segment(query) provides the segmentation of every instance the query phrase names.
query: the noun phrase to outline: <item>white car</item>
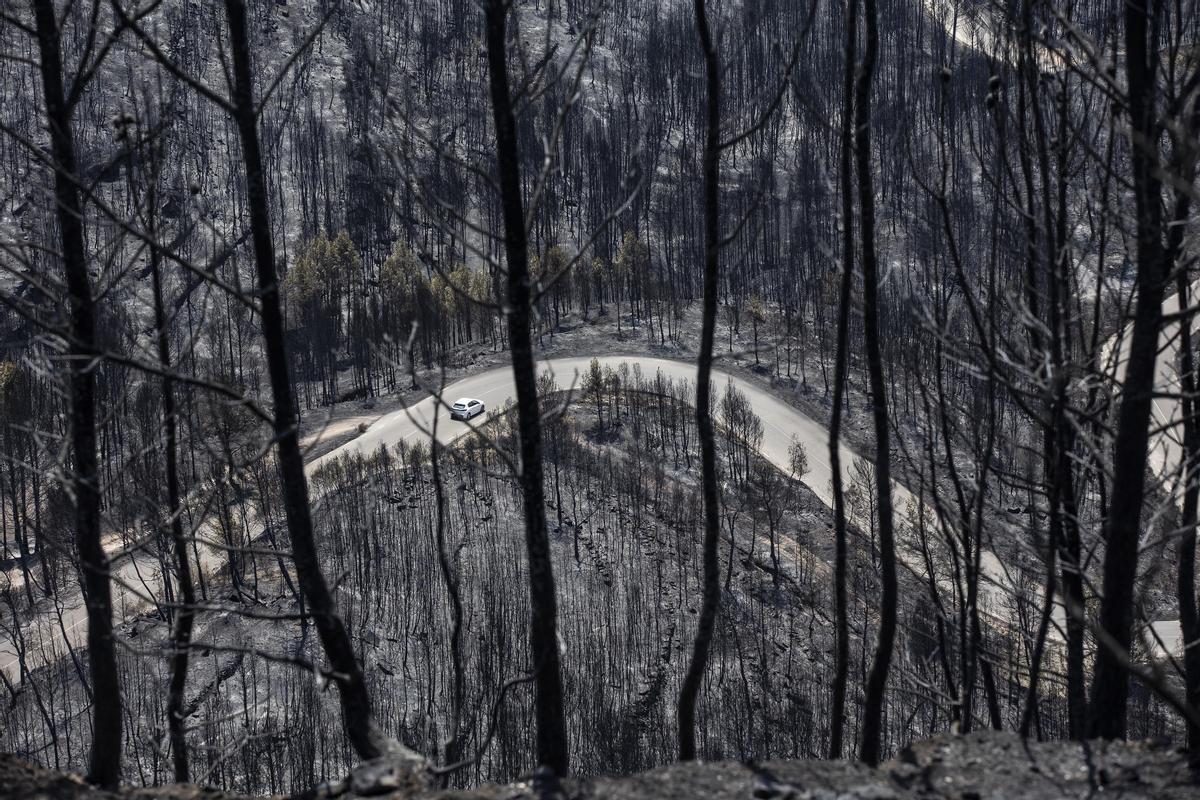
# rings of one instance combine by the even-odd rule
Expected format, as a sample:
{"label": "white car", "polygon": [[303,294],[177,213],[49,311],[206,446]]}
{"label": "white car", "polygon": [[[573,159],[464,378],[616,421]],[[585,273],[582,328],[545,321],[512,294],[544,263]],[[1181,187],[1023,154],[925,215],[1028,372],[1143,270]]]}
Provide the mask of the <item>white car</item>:
{"label": "white car", "polygon": [[452,404],[450,415],[452,419],[468,420],[478,415],[483,413],[485,409],[484,404],[480,400],[468,398],[462,398],[457,400]]}

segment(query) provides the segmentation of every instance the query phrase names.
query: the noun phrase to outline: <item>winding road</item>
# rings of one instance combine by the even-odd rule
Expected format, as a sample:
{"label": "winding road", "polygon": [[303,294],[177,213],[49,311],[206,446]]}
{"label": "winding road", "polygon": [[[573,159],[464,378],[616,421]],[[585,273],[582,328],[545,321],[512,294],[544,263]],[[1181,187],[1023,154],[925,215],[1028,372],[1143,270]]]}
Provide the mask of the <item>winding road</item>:
{"label": "winding road", "polygon": [[[792,406],[776,398],[758,383],[738,378],[719,370],[714,370],[713,385],[718,397],[728,382],[745,395],[764,425],[763,456],[779,467],[788,470],[788,448],[794,435],[808,450],[810,472],[803,479],[827,504],[832,502],[830,491],[831,471],[828,461],[828,432],[825,427]],[[351,453],[368,454],[383,445],[392,446],[401,441],[411,441],[428,436],[437,408],[438,420],[438,440],[445,444],[469,432],[468,423],[450,420],[446,409],[430,397],[411,406],[383,416],[358,437],[310,463],[309,474],[329,460]],[[511,368],[503,366],[448,384],[442,394],[447,403],[459,397],[479,398],[490,409],[497,408],[516,395]],[[674,381],[695,381],[696,369],[693,363],[639,356],[603,356],[596,359],[602,367],[639,369],[645,378],[652,379],[657,372]],[[558,388],[581,390],[583,376],[592,361],[590,357],[550,359],[539,364],[540,373],[553,375]],[[843,463],[848,465],[856,455],[848,447],[841,447]]]}
{"label": "winding road", "polygon": [[[794,435],[808,450],[810,472],[803,479],[824,502],[831,503],[831,469],[828,462],[828,432],[821,424],[775,397],[758,384],[714,369],[714,391],[721,392],[728,382],[745,394],[764,427],[763,456],[786,471],[788,467],[788,449]],[[468,433],[474,424],[450,420],[446,409],[431,396],[408,407],[381,416],[356,438],[309,462],[306,468],[310,476],[321,466],[347,454],[370,454],[383,446],[392,447],[401,441],[411,442],[428,437],[436,411],[438,418],[438,440],[446,444]],[[27,670],[33,670],[50,661],[67,655],[66,646],[82,648],[86,641],[86,610],[77,594],[65,599],[61,613],[42,613],[24,629]],[[164,597],[163,580],[158,560],[146,551],[134,551],[114,560],[113,604],[115,620],[125,620],[147,607],[146,597]],[[442,395],[449,401],[460,396],[480,398],[489,408],[499,408],[515,395],[511,368],[501,366],[446,385]],[[657,372],[673,380],[694,380],[696,371],[693,363],[637,356],[604,356],[597,359],[602,367],[638,369],[649,379]],[[553,375],[559,389],[579,388],[591,357],[543,360],[539,371]],[[9,681],[20,681],[20,661],[8,627],[0,632],[0,667]],[[213,574],[227,563],[224,552],[218,548],[200,546],[199,565],[206,574]],[[848,470],[856,456],[849,448],[841,447],[844,470]],[[216,531],[210,531],[201,537],[221,541]],[[11,618],[3,623],[11,627]]]}
{"label": "winding road", "polygon": [[[714,391],[720,393],[728,383],[745,395],[753,412],[762,420],[764,431],[761,455],[786,472],[789,468],[788,450],[794,436],[808,451],[809,471],[802,479],[827,505],[832,505],[828,431],[822,424],[774,396],[760,384],[717,369],[713,377]],[[307,463],[309,476],[323,465],[347,454],[370,454],[383,446],[392,447],[402,441],[412,442],[428,436],[436,413],[438,417],[438,440],[446,444],[468,433],[474,424],[450,420],[445,408],[431,396],[408,407],[382,415],[354,439]],[[65,645],[79,649],[86,641],[86,612],[77,596],[57,614],[42,614],[26,627],[26,668],[30,670],[68,654]],[[163,597],[163,580],[156,557],[136,551],[114,561],[114,615],[117,620],[127,619],[147,606],[146,597]],[[479,398],[490,408],[499,408],[515,395],[511,368],[502,366],[448,384],[441,394],[448,403],[461,396]],[[659,373],[673,381],[694,380],[696,371],[693,363],[641,356],[603,356],[596,359],[602,367],[638,369],[648,379]],[[552,359],[540,363],[540,372],[552,374],[559,389],[579,388],[592,357]],[[985,585],[981,587],[982,601],[998,600],[1007,582],[1003,568],[992,553],[983,553]],[[0,646],[0,664],[7,679],[20,681],[20,663],[9,631],[3,630]],[[200,547],[199,566],[208,575],[225,565],[225,553],[217,547]],[[893,484],[894,506],[900,514],[916,499],[903,485]],[[1170,646],[1178,643],[1178,623],[1155,622],[1155,630]],[[857,455],[843,444],[840,448],[843,475],[847,483]],[[902,558],[918,575],[922,570],[918,555],[901,553]],[[1171,419],[1171,409],[1160,407],[1156,410],[1160,421]],[[1171,458],[1160,452],[1159,469],[1165,469]],[[206,536],[219,542],[219,535],[211,530]]]}

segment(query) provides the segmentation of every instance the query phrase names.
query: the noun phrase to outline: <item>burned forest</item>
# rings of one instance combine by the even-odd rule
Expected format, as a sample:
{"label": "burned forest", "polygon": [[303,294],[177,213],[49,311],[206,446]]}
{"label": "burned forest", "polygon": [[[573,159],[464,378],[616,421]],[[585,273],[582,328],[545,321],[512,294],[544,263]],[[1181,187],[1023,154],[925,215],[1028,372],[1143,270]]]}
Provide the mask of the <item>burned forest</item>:
{"label": "burned forest", "polygon": [[[1200,10],[1189,0],[307,0],[8,0],[0,5],[0,769],[0,797],[77,796],[188,784],[235,796],[423,795],[507,784],[512,797],[834,797],[1055,797],[1140,785],[1129,797],[1200,796],[1200,377],[1197,169],[1200,152]],[[20,783],[68,773],[72,795]]]}

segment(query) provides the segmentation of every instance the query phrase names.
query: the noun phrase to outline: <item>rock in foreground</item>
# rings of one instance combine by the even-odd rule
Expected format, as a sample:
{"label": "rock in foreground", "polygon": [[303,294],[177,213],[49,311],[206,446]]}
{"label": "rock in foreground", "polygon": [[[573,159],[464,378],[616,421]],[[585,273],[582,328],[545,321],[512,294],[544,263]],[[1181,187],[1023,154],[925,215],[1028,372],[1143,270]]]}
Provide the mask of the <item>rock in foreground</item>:
{"label": "rock in foreground", "polygon": [[[522,800],[529,798],[580,800],[899,800],[907,798],[940,798],[960,800],[1043,799],[1106,797],[1153,800],[1200,797],[1200,788],[1189,770],[1183,753],[1171,746],[1145,742],[1121,743],[1024,742],[1013,735],[982,732],[960,737],[945,735],[911,745],[895,760],[876,770],[853,763],[797,760],[749,764],[726,762],[668,766],[631,776],[572,780],[555,789],[533,779],[504,786],[485,786],[465,791],[403,790],[374,796],[403,800]],[[77,777],[49,771],[0,754],[0,795],[21,800],[74,800],[78,798],[137,798],[234,800],[235,796],[196,787],[172,786],[107,793],[91,789]],[[324,789],[315,796],[353,799],[355,782],[348,780]],[[411,786],[419,780],[401,782]]]}

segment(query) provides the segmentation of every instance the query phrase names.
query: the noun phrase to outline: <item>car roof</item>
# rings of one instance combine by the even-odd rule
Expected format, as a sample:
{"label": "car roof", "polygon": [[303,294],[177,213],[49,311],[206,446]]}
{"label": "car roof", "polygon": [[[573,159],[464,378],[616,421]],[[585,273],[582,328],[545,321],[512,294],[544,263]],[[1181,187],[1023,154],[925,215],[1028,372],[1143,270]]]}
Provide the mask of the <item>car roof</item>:
{"label": "car roof", "polygon": [[467,405],[473,403],[478,403],[481,401],[471,398],[460,398],[454,401],[453,405]]}

